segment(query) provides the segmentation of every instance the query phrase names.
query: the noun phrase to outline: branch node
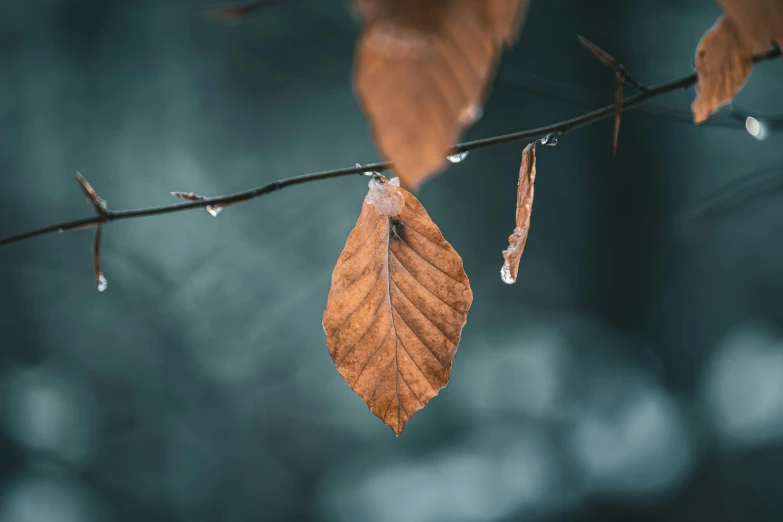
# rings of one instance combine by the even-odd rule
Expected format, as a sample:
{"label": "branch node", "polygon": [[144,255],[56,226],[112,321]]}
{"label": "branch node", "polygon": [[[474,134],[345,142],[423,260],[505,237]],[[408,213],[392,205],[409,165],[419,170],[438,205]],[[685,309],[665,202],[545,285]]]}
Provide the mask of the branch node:
{"label": "branch node", "polygon": [[628,72],[626,68],[607,52],[583,36],[577,35],[578,40],[582,46],[586,48],[591,54],[603,64],[616,71],[616,73],[622,75],[623,81],[634,87],[641,92],[648,93],[651,89],[638,81]]}
{"label": "branch node", "polygon": [[[193,192],[180,192],[172,191],[170,194],[178,198],[190,201],[202,201],[208,199],[207,197],[196,194]],[[223,211],[225,207],[229,206],[235,203],[229,203],[221,205],[207,205],[204,207],[207,212],[214,217],[217,217]]]}
{"label": "branch node", "polygon": [[108,214],[108,209],[106,201],[99,197],[96,192],[83,176],[78,171],[76,174],[76,178],[81,188],[94,207],[99,216],[104,216]]}

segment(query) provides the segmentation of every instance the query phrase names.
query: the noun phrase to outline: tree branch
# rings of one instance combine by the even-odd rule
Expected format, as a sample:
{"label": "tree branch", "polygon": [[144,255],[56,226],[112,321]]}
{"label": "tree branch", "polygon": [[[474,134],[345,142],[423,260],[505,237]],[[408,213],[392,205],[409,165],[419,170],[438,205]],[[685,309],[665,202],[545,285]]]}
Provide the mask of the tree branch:
{"label": "tree branch", "polygon": [[[96,216],[53,225],[5,238],[0,241],[0,247],[49,233],[69,231],[97,226],[113,221],[165,214],[200,208],[220,208],[263,196],[287,187],[315,181],[388,170],[394,166],[388,162],[383,162],[303,175],[284,179],[238,193],[215,197],[202,197],[182,203],[141,209],[118,211],[106,210]],[[615,115],[616,104],[612,104],[571,119],[543,127],[456,144],[448,154],[472,151],[512,142],[537,139],[549,135],[559,135]],[[625,98],[622,103],[622,111],[636,107],[656,97],[694,85],[697,81],[696,72],[689,75],[651,87],[647,90]],[[774,47],[765,52],[754,56],[753,62],[757,63],[781,56],[781,49]]]}
{"label": "tree branch", "polygon": [[237,22],[250,15],[264,8],[281,3],[286,0],[258,0],[239,4],[233,4],[213,9],[213,14],[220,19],[227,22]]}

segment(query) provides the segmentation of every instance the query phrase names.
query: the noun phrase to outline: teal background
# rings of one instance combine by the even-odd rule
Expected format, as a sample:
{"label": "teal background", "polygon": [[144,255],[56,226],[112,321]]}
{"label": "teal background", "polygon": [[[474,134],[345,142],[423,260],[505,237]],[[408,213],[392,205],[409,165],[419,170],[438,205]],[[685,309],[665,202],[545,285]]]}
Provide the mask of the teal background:
{"label": "teal background", "polygon": [[[513,228],[517,173],[523,142],[477,151],[423,187],[417,196],[463,258],[475,295],[448,387],[412,419],[399,439],[379,421],[337,373],[327,351],[321,321],[332,269],[357,216],[368,185],[358,176],[301,185],[228,209],[216,218],[199,211],[113,223],[104,230],[102,263],[109,285],[100,295],[94,286],[91,231],[46,236],[0,249],[0,522],[189,521],[312,520],[342,522],[574,521],[777,521],[783,519],[783,310],[780,306],[783,254],[782,132],[757,142],[726,111],[702,129],[691,125],[689,111],[693,88],[652,101],[654,109],[629,111],[623,119],[617,159],[611,154],[611,120],[563,135],[557,148],[540,147],[532,228],[516,285],[500,282],[501,253]],[[359,28],[342,1],[289,0],[235,26],[205,17],[203,2],[179,0],[0,0],[0,236],[92,214],[73,177],[80,170],[114,210],[173,203],[170,190],[222,195],[294,175],[378,160],[365,120],[351,92],[352,52]],[[576,34],[585,35],[619,59],[642,81],[652,85],[691,73],[696,43],[721,13],[712,1],[536,0],[517,46],[505,54],[482,117],[467,137],[478,138],[549,124],[614,101],[614,75],[577,44]],[[783,112],[783,66],[779,60],[757,66],[735,106],[762,116]]]}

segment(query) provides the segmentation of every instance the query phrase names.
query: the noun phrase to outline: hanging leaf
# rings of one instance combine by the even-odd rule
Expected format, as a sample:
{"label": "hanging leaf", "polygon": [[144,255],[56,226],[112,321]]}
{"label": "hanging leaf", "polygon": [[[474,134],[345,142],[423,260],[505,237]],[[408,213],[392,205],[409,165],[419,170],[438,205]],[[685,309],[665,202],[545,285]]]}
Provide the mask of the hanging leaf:
{"label": "hanging leaf", "polygon": [[513,42],[524,15],[528,0],[353,0],[364,21],[364,28],[357,45],[354,72],[354,87],[358,98],[370,122],[375,141],[382,154],[395,165],[395,169],[405,186],[415,188],[446,165],[446,157],[450,148],[481,113],[486,87],[494,73],[496,62],[503,44]]}
{"label": "hanging leaf", "polygon": [[525,15],[527,7],[527,0],[520,1],[498,0],[485,0],[491,16],[494,26],[495,34],[502,37],[503,44],[512,45],[515,43]]}
{"label": "hanging leaf", "polygon": [[341,375],[368,405],[370,410],[399,436],[407,421],[447,384],[453,359],[473,296],[460,256],[443,237],[418,200],[399,186],[397,178],[389,182],[380,176],[372,181],[356,226],[349,236],[334,270],[323,321],[329,351]]}
{"label": "hanging leaf", "polygon": [[751,48],[753,52],[762,52],[767,50],[774,40],[783,47],[783,0],[717,0],[724,10],[727,17],[731,17]]}
{"label": "hanging leaf", "polygon": [[732,18],[724,16],[705,34],[698,46],[696,58],[696,69],[698,77],[697,90],[697,97],[692,106],[695,124],[701,123],[722,106],[732,100],[748,79],[752,66],[752,48],[739,30]]}
{"label": "hanging leaf", "polygon": [[500,271],[502,281],[508,284],[514,284],[517,278],[520,260],[527,240],[531,217],[536,173],[536,142],[532,142],[523,151],[519,174],[517,197],[516,226],[513,233],[509,237],[509,248],[503,251],[504,263]]}

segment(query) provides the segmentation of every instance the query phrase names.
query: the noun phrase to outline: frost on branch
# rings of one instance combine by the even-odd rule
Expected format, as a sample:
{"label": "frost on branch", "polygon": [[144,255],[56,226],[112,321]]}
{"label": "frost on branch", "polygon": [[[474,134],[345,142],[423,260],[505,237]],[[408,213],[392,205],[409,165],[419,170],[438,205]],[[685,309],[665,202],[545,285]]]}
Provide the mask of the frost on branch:
{"label": "frost on branch", "polygon": [[369,191],[365,199],[368,204],[373,205],[380,214],[395,217],[399,215],[405,205],[405,198],[399,188],[400,184],[399,179],[395,177],[388,181],[380,175],[370,180],[369,185]]}

